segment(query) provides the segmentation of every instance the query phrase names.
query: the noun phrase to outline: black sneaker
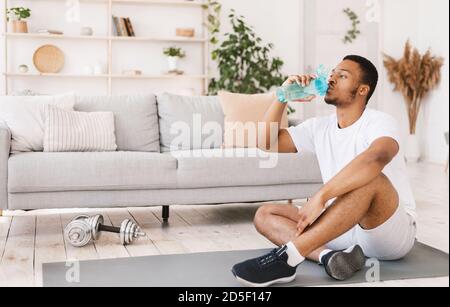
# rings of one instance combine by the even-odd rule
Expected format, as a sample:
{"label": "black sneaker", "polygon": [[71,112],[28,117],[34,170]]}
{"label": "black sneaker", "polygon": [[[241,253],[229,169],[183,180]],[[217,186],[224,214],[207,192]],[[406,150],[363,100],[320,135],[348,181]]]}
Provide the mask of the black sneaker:
{"label": "black sneaker", "polygon": [[254,287],[267,287],[276,283],[287,283],[293,281],[296,277],[296,268],[287,264],[288,256],[286,252],[287,248],[288,247],[284,246],[273,250],[266,255],[237,264],[232,268],[232,272],[236,279],[247,286]]}
{"label": "black sneaker", "polygon": [[362,249],[359,245],[355,245],[355,247],[350,251],[334,251],[329,253],[323,257],[322,261],[326,271],[329,276],[336,280],[343,281],[348,279],[352,277],[356,272],[360,271],[364,267],[366,259]]}

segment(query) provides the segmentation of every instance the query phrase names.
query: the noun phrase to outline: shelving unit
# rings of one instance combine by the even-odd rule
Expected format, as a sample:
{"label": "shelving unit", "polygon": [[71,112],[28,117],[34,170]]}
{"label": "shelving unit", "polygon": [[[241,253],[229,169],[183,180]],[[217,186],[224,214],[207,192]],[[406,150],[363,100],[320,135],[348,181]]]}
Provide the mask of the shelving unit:
{"label": "shelving unit", "polygon": [[[107,23],[108,32],[106,36],[58,35],[50,34],[28,33],[2,33],[5,37],[5,53],[4,58],[6,70],[8,67],[8,45],[11,40],[46,40],[50,41],[54,40],[93,41],[106,42],[107,50],[106,55],[107,73],[99,75],[74,74],[68,73],[63,74],[35,73],[27,73],[3,72],[5,83],[6,95],[9,91],[9,86],[8,82],[10,78],[63,78],[68,79],[72,78],[103,79],[107,80],[107,87],[108,95],[112,95],[113,80],[120,79],[129,79],[133,80],[148,79],[173,80],[198,80],[202,82],[202,94],[206,94],[208,86],[209,42],[208,32],[203,25],[207,22],[207,13],[202,6],[204,4],[203,0],[196,0],[192,1],[188,0],[78,0],[82,3],[105,4],[107,8],[107,16],[109,16]],[[193,44],[201,44],[203,61],[201,70],[203,74],[187,75],[150,74],[136,75],[118,74],[112,72],[113,58],[113,42],[122,42],[132,44],[133,42],[148,43],[170,43]],[[153,6],[188,7],[202,9],[202,18],[201,22],[203,31],[202,37],[188,38],[172,36],[173,37],[160,37],[156,36],[142,37],[129,37],[113,36],[112,25],[112,13],[114,4],[124,4],[148,6]],[[3,0],[5,12],[8,6],[9,0]],[[61,1],[59,0],[34,0],[37,1]],[[5,17],[5,29],[7,29],[7,23]]]}
{"label": "shelving unit", "polygon": [[203,79],[207,77],[204,75],[137,75],[115,74],[98,74],[100,75],[92,74],[87,75],[81,74],[70,74],[48,73],[5,73],[6,76],[11,77],[42,77],[65,78],[101,78],[124,79]]}

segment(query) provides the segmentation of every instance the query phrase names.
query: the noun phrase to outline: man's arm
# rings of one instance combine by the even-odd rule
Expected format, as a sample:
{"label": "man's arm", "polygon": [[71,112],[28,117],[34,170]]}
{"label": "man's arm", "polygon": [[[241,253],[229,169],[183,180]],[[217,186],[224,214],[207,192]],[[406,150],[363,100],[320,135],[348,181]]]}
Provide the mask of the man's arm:
{"label": "man's arm", "polygon": [[285,153],[296,153],[297,151],[296,147],[292,139],[286,129],[281,129],[281,124],[282,118],[286,110],[287,105],[280,102],[276,99],[267,112],[263,121],[265,125],[264,130],[259,133],[258,138],[258,146],[261,150],[274,152]]}
{"label": "man's arm", "polygon": [[[280,129],[282,118],[286,110],[287,104],[279,102],[275,96],[274,101],[266,113],[263,122],[266,128],[258,133],[258,148],[262,150],[283,153],[296,153],[297,149],[290,135],[286,129]],[[302,76],[292,76],[282,85],[285,86],[296,82],[306,87],[315,77],[315,75],[304,75]],[[298,102],[311,102],[316,96],[311,96]]]}
{"label": "man's arm", "polygon": [[332,199],[341,196],[368,184],[380,175],[387,164],[389,164],[399,151],[399,145],[393,138],[387,137],[383,137],[374,141],[370,147],[351,162],[340,172],[326,184],[322,188],[319,192],[310,199],[306,205],[299,209],[299,222],[297,226],[297,236],[301,235],[307,227],[311,225],[322,213],[325,208],[327,202]]}
{"label": "man's arm", "polygon": [[348,165],[325,185],[322,188],[318,193],[318,196],[325,202],[348,193],[354,190],[362,187],[368,184],[380,175],[387,164],[389,164],[399,151],[399,145],[393,138],[387,137],[383,137],[374,141],[368,149],[357,157]]}

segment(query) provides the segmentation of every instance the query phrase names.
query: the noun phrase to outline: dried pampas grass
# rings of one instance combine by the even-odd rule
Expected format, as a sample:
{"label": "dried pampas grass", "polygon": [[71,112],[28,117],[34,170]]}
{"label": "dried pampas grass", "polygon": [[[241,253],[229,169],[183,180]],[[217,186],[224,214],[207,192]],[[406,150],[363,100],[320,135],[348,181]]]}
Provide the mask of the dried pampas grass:
{"label": "dried pampas grass", "polygon": [[440,82],[441,78],[441,69],[445,60],[440,57],[432,56],[430,49],[422,56],[417,49],[412,47],[409,41],[407,41],[404,52],[403,58],[396,60],[392,57],[384,54],[384,64],[387,70],[389,81],[395,85],[394,90],[401,92],[404,97],[407,106],[410,126],[410,133],[414,135],[416,132],[416,125],[422,102],[427,93],[436,88]]}

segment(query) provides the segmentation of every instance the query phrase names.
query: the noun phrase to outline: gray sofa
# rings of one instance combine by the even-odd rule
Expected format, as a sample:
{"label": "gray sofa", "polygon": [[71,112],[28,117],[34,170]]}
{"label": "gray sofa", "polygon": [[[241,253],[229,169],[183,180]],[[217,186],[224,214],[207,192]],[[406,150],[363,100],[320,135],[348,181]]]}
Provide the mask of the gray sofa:
{"label": "gray sofa", "polygon": [[[264,157],[255,156],[256,149],[221,149],[222,135],[201,135],[202,142],[186,142],[188,144],[171,149],[171,143],[176,135],[170,131],[173,124],[181,121],[193,126],[193,114],[200,115],[203,123],[212,122],[218,123],[223,127],[223,114],[217,97],[184,97],[165,94],[160,96],[77,97],[75,110],[88,112],[95,111],[112,111],[115,115],[118,151],[93,153],[55,153],[37,152],[10,154],[11,133],[5,122],[0,121],[0,210],[23,210],[61,208],[97,208],[151,206],[163,206],[163,218],[168,219],[169,205],[214,204],[296,199],[310,197],[320,188],[322,180],[316,158],[311,154],[287,154],[265,153]],[[276,158],[276,166],[272,168],[261,168],[261,161]],[[212,145],[202,145],[207,137],[213,140]],[[231,156],[239,151],[241,156]]]}

